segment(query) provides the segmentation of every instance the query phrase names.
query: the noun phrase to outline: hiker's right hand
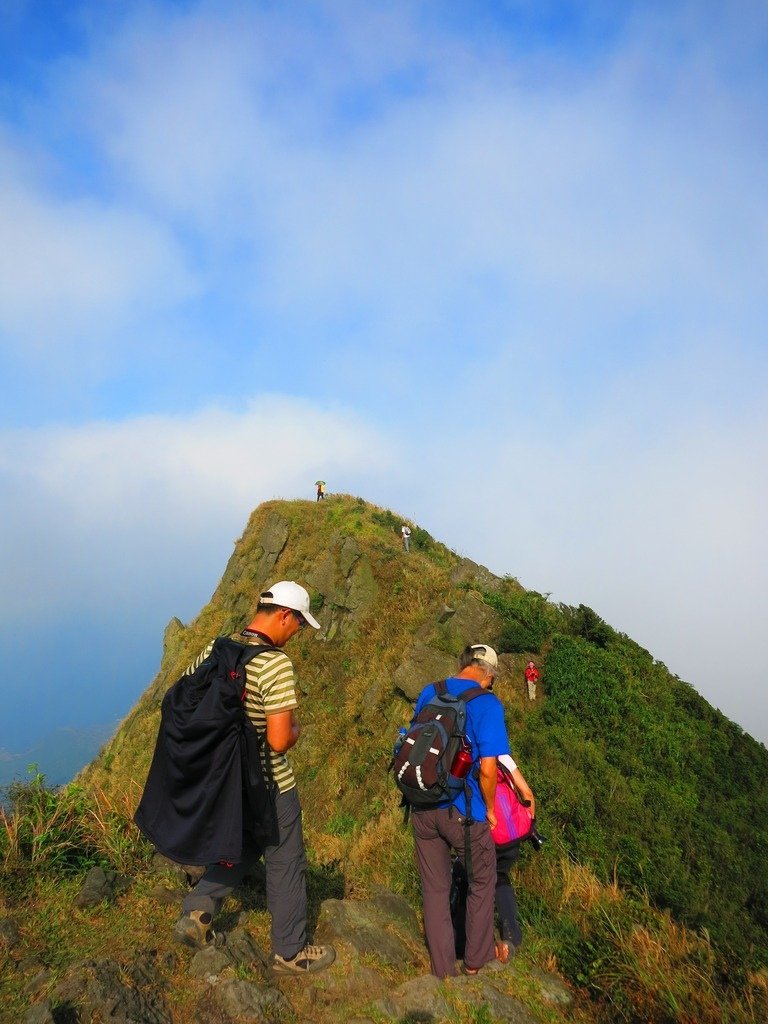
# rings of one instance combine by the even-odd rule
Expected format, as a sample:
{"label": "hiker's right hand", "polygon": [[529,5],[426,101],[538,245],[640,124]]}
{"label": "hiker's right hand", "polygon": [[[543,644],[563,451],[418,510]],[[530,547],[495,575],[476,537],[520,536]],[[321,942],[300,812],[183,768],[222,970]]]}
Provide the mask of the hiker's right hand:
{"label": "hiker's right hand", "polygon": [[486,811],[489,828],[493,829],[497,823],[497,819],[495,814],[493,810],[486,809]]}

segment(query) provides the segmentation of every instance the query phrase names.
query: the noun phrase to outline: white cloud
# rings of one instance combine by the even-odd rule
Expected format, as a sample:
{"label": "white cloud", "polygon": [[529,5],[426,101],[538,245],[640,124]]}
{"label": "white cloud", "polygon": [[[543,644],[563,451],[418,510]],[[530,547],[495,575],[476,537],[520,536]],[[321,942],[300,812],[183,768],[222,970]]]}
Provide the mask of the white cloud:
{"label": "white cloud", "polygon": [[[441,307],[467,278],[489,275],[507,293],[553,290],[572,297],[635,303],[718,295],[733,301],[757,283],[758,254],[766,255],[765,188],[751,138],[737,120],[742,93],[703,63],[710,43],[694,20],[678,15],[662,25],[640,20],[614,55],[569,81],[555,62],[511,60],[486,40],[472,53],[444,30],[428,30],[406,7],[383,19],[375,39],[340,7],[328,4],[324,26],[312,37],[300,16],[288,21],[229,5],[222,14],[204,6],[186,17],[138,22],[70,87],[93,115],[97,141],[110,153],[125,183],[202,228],[215,244],[245,240],[251,248],[258,302],[328,313],[351,297],[374,305],[378,316],[403,327],[420,307]],[[653,44],[670,34],[686,42],[673,70],[661,67]],[[423,84],[405,99],[390,82],[404,69],[420,75]],[[370,95],[375,114],[345,115],[345,98]],[[698,85],[710,100],[706,123],[695,105]],[[659,79],[658,95],[648,85]]]}
{"label": "white cloud", "polygon": [[43,605],[52,613],[73,605],[101,609],[105,600],[122,614],[137,604],[174,594],[181,596],[190,580],[203,587],[212,586],[224,567],[214,559],[222,557],[256,505],[270,497],[314,496],[313,483],[320,472],[329,481],[364,482],[368,475],[385,470],[393,458],[390,446],[355,413],[320,410],[309,403],[273,395],[261,395],[240,413],[214,407],[185,416],[153,416],[120,423],[93,423],[78,428],[4,432],[0,452],[0,496],[3,524],[0,572],[5,582],[0,608],[5,620],[21,621]]}
{"label": "white cloud", "polygon": [[142,214],[88,199],[63,199],[53,194],[33,171],[18,145],[0,137],[0,342],[18,355],[31,355],[61,364],[64,352],[71,357],[71,344],[76,341],[81,356],[91,356],[115,330],[136,322],[138,308],[142,317],[168,309],[191,294],[193,282],[181,252],[167,229]]}

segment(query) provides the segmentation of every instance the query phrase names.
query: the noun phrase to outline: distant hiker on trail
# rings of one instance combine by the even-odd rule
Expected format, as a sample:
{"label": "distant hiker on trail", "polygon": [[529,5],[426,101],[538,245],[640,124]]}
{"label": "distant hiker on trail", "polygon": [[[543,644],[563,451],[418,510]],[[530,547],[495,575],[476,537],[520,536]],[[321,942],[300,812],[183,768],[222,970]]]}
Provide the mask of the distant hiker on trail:
{"label": "distant hiker on trail", "polygon": [[[466,908],[466,941],[462,973],[473,974],[496,956],[493,927],[496,857],[490,827],[496,823],[493,811],[497,772],[497,756],[509,753],[502,703],[491,692],[498,668],[497,654],[489,645],[477,644],[466,647],[460,656],[458,673],[444,682],[425,686],[416,703],[413,721],[400,750],[410,752],[415,761],[422,746],[435,748],[435,711],[445,721],[445,709],[432,702],[460,704],[458,720],[464,715],[463,743],[450,767],[453,776],[464,776],[447,799],[438,800],[434,806],[418,806],[418,790],[410,801],[417,860],[421,879],[425,928],[433,975],[442,978],[456,975],[456,955],[449,900],[451,884],[451,850],[455,851],[466,870],[469,881]],[[394,762],[395,777],[407,777],[407,765],[401,769],[397,753]],[[419,721],[424,722],[422,735],[427,742],[414,743]],[[416,771],[417,780],[427,778],[428,760]]]}
{"label": "distant hiker on trail", "polygon": [[536,696],[536,684],[539,679],[539,673],[533,661],[529,661],[524,673],[527,685],[528,699],[535,702]]}
{"label": "distant hiker on trail", "polygon": [[318,502],[325,499],[325,495],[326,483],[322,480],[317,480],[316,483],[317,492],[316,493],[316,501]]}
{"label": "distant hiker on trail", "polygon": [[403,547],[405,552],[408,553],[410,549],[410,543],[411,531],[409,527],[404,523],[401,528],[401,532]]}
{"label": "distant hiker on trail", "polygon": [[[305,626],[320,627],[311,614],[308,591],[293,581],[281,581],[260,595],[256,612],[249,625],[231,638],[239,644],[260,649],[245,665],[243,692],[236,695],[262,743],[260,760],[265,776],[275,782],[274,803],[276,830],[271,843],[247,848],[240,863],[209,863],[203,876],[183,902],[183,912],[174,929],[178,940],[199,949],[217,941],[211,923],[225,901],[263,852],[266,870],[266,905],[271,915],[272,969],[276,973],[302,975],[327,968],[335,959],[334,947],[307,945],[306,857],[302,829],[302,816],[294,775],[285,753],[298,742],[301,730],[296,716],[297,698],[292,663],[281,648]],[[228,824],[208,818],[194,822],[195,828],[206,836]],[[195,671],[211,655],[214,645],[211,641],[187,670],[186,676]],[[216,759],[216,748],[198,737],[199,758]],[[244,775],[237,763],[237,780],[244,798]],[[197,804],[192,793],[186,807],[189,816]]]}

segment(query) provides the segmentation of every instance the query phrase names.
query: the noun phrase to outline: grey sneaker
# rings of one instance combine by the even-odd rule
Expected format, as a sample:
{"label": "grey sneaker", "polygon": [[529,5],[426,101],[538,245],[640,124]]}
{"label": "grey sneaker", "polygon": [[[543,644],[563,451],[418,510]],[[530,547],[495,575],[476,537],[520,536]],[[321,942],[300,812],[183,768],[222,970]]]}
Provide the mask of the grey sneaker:
{"label": "grey sneaker", "polygon": [[175,939],[195,949],[202,949],[212,945],[219,946],[224,944],[225,936],[214,931],[212,927],[212,916],[209,912],[197,911],[192,911],[177,920],[174,929]]}
{"label": "grey sneaker", "polygon": [[297,953],[294,958],[287,960],[278,954],[273,955],[271,965],[273,972],[280,974],[304,975],[321,971],[330,966],[336,958],[336,952],[333,946],[323,946],[307,945]]}

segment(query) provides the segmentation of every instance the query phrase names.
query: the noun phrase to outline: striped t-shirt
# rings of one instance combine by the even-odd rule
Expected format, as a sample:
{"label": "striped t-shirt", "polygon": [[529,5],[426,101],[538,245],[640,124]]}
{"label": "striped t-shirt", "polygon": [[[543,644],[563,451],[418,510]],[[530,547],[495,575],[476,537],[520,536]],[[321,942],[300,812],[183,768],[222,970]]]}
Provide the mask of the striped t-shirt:
{"label": "striped t-shirt", "polygon": [[[266,737],[266,715],[296,708],[297,704],[293,666],[286,654],[280,650],[264,651],[249,661],[246,666],[246,694],[244,702],[245,711],[260,735]],[[271,750],[265,740],[262,747],[262,766],[266,775],[274,780],[280,793],[286,793],[296,785],[294,774],[286,754]],[[241,644],[261,645],[264,641],[259,637],[236,633],[230,638]],[[212,640],[185,672],[192,673],[211,652],[214,644]]]}

